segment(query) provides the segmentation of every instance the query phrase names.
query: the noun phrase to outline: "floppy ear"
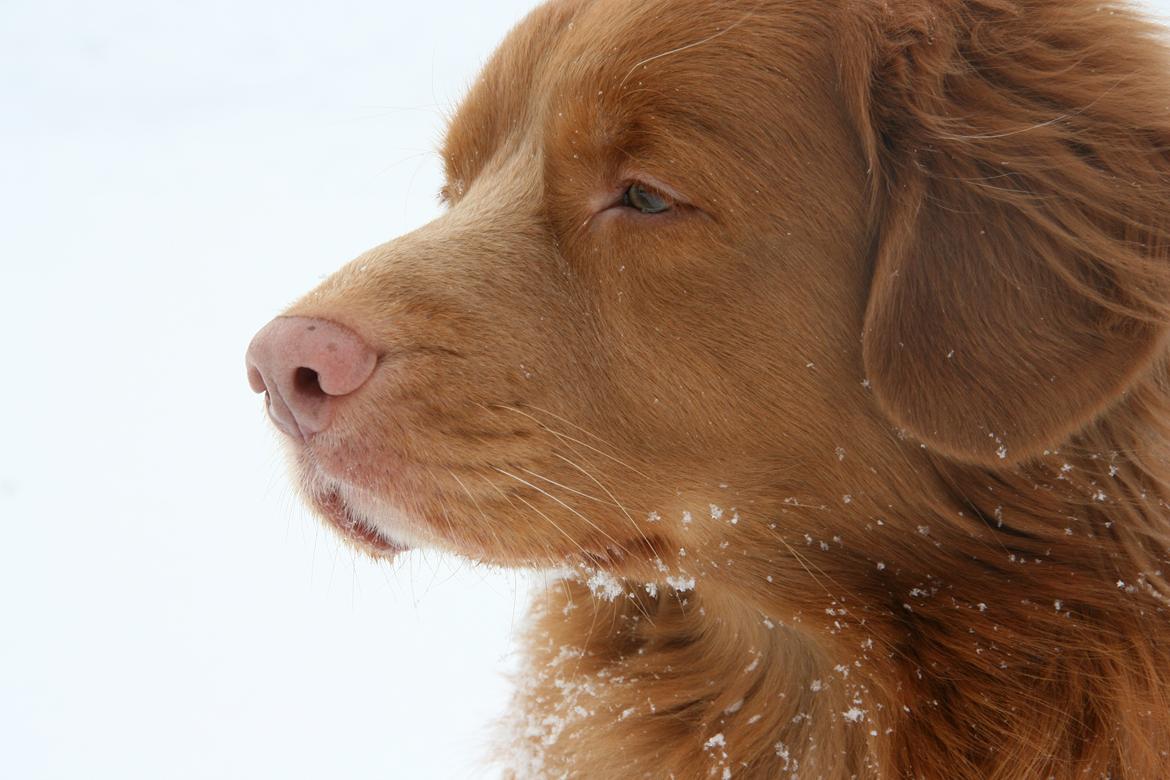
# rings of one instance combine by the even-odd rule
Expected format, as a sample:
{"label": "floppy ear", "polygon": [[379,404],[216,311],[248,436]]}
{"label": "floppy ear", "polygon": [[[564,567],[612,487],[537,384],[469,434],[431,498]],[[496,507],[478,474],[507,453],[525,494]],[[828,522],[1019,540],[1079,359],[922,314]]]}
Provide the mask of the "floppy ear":
{"label": "floppy ear", "polygon": [[1170,63],[1154,29],[1114,4],[1076,0],[891,0],[867,5],[872,16],[855,20],[842,63],[845,87],[871,165],[874,265],[863,339],[864,366],[879,404],[894,422],[931,447],[958,460],[985,465],[1013,464],[1059,445],[1118,401],[1162,350],[1170,298]]}

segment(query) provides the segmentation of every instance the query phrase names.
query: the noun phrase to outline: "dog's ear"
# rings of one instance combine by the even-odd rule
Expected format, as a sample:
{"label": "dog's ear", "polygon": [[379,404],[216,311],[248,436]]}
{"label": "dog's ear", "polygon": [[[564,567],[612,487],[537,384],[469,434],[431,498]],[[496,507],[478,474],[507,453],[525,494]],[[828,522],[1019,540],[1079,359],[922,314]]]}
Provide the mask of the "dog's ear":
{"label": "dog's ear", "polygon": [[864,368],[879,403],[893,421],[930,447],[958,460],[985,465],[1013,464],[1059,445],[1118,400],[1161,351],[1170,292],[1170,70],[1157,31],[1113,3],[1069,0],[892,0],[849,7],[869,7],[844,26],[841,61],[845,94],[869,161],[872,188],[873,275],[863,337]]}

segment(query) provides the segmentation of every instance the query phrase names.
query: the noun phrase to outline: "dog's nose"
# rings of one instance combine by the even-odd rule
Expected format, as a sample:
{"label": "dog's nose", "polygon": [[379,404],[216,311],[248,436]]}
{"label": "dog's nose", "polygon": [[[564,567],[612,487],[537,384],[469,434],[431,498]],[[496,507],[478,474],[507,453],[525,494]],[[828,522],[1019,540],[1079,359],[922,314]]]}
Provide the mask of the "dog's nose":
{"label": "dog's nose", "polygon": [[284,433],[301,440],[324,430],[329,426],[342,398],[356,392],[373,374],[377,354],[352,330],[328,320],[304,317],[278,317],[258,332],[248,348],[246,358],[249,381],[254,392],[267,392],[269,415]]}

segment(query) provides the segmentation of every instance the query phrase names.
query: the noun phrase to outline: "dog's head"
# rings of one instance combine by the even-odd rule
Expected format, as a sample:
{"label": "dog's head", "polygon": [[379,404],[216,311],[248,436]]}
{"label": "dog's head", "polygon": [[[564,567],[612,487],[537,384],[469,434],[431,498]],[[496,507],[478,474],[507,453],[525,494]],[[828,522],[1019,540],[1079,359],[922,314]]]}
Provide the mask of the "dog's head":
{"label": "dog's head", "polygon": [[264,330],[250,348],[250,374],[288,436],[308,499],[373,553],[423,544],[510,566],[575,561],[647,577],[709,559],[738,535],[773,532],[783,507],[815,504],[848,515],[853,495],[872,512],[886,487],[914,473],[929,451],[974,467],[1010,469],[1067,440],[1114,404],[1160,351],[1166,283],[1170,105],[1151,85],[1161,51],[1132,17],[1096,2],[757,2],[559,0],[537,10],[510,35],[458,109],[444,146],[446,212],[436,221],[353,260]]}

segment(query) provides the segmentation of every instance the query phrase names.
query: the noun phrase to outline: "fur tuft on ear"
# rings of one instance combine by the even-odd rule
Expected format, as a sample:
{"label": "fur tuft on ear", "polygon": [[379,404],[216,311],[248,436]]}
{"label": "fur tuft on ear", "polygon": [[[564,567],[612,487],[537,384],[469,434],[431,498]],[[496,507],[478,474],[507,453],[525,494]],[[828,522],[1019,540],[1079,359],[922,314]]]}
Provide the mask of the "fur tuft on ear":
{"label": "fur tuft on ear", "polygon": [[864,366],[879,403],[893,421],[932,448],[960,461],[991,466],[1015,464],[1059,445],[1115,404],[1162,350],[1170,306],[1170,59],[1160,30],[1118,3],[1075,0],[861,0],[848,4],[840,56],[845,94],[870,164],[874,263],[863,341]]}

